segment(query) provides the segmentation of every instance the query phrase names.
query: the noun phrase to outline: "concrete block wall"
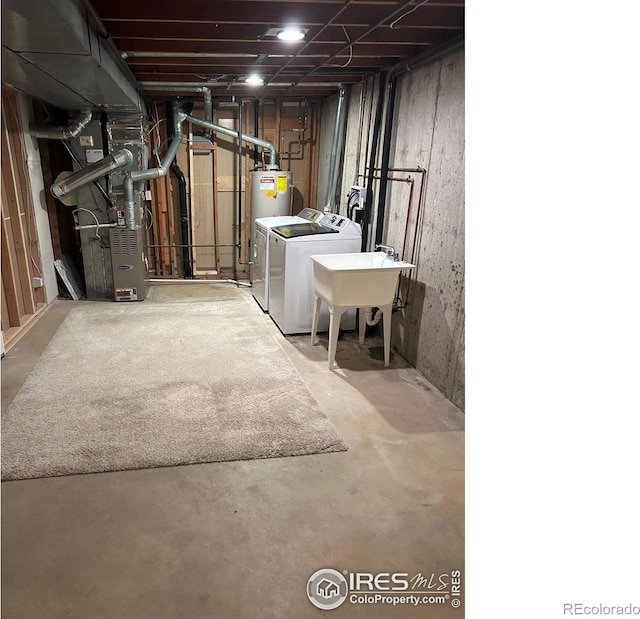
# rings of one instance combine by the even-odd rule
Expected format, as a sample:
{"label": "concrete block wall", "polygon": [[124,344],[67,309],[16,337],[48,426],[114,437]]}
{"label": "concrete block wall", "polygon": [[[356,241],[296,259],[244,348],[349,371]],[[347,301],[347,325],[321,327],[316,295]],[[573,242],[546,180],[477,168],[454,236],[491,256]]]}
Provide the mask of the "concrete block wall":
{"label": "concrete block wall", "polygon": [[423,167],[426,176],[421,216],[416,220],[419,201],[416,181],[411,216],[406,220],[406,187],[392,181],[387,201],[389,212],[387,219],[386,241],[401,248],[405,222],[408,226],[408,246],[416,239],[416,280],[410,285],[406,308],[394,314],[393,342],[399,352],[456,404],[464,408],[464,321],[465,317],[464,286],[465,267],[464,254],[465,225],[464,210],[464,151],[465,141],[464,118],[464,50],[460,50],[431,65],[402,76],[398,84],[395,119],[397,129],[391,147],[390,168]]}
{"label": "concrete block wall", "polygon": [[[411,168],[412,171],[391,171],[388,176],[394,179],[388,183],[383,243],[393,245],[407,260],[414,259],[417,267],[411,280],[403,279],[401,286],[403,308],[393,315],[392,346],[455,404],[464,409],[464,279],[465,273],[464,250],[464,49],[460,49],[432,63],[402,75],[398,78],[389,168]],[[378,87],[371,80],[352,88],[350,93],[342,174],[343,213],[346,193],[357,174],[364,174],[369,162],[365,144],[371,137]],[[337,102],[332,97],[323,110],[318,196],[323,200],[325,195],[320,186],[323,181],[322,154],[328,152]],[[371,233],[374,233],[377,209],[378,179],[373,184],[373,211],[371,215]],[[359,132],[358,124],[361,120],[365,130]],[[366,184],[361,177],[358,184]]]}

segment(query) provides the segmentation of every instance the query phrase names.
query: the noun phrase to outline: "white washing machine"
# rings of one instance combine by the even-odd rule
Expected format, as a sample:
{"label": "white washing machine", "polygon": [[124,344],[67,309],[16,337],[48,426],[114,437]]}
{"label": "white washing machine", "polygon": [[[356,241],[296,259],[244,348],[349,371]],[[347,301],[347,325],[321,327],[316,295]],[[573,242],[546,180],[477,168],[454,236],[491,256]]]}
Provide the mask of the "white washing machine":
{"label": "white washing machine", "polygon": [[270,232],[273,227],[316,221],[323,216],[323,212],[305,207],[297,216],[274,216],[255,219],[255,232],[252,240],[253,248],[253,257],[250,272],[253,296],[265,312],[269,312],[269,273],[270,259],[269,242]]}
{"label": "white washing machine", "polygon": [[[361,250],[361,225],[339,215],[323,214],[314,222],[285,224],[271,229],[269,239],[269,313],[283,334],[311,333],[314,299],[314,285],[311,255],[358,252]],[[350,309],[343,314],[340,327],[345,330],[355,330],[356,316],[356,309]],[[327,331],[329,324],[329,309],[323,304],[319,320],[318,331]]]}

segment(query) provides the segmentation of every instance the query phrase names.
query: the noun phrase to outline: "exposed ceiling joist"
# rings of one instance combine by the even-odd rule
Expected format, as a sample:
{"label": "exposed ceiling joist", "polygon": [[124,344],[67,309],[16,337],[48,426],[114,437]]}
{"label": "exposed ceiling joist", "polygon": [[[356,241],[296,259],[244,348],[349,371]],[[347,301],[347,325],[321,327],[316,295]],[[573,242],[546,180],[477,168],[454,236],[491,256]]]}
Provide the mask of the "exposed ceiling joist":
{"label": "exposed ceiling joist", "polygon": [[[265,96],[278,92],[292,98],[308,96],[311,89],[314,97],[322,98],[335,92],[334,87],[308,89],[303,81],[356,83],[368,75],[382,71],[426,52],[437,50],[464,33],[464,2],[457,0],[222,0],[185,0],[181,2],[162,0],[91,0],[110,37],[139,81],[203,82],[224,81],[225,94],[244,96]],[[274,35],[288,24],[297,24],[306,31],[305,39],[296,43],[285,43]],[[255,90],[248,89],[243,79],[255,72],[265,79],[266,86]],[[275,82],[289,85],[275,88],[268,85]]]}

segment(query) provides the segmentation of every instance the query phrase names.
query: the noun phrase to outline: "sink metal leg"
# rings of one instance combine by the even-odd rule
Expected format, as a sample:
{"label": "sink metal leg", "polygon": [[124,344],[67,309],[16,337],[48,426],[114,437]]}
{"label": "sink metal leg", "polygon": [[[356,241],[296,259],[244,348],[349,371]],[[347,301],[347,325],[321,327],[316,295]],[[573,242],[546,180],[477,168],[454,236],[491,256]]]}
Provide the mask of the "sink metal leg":
{"label": "sink metal leg", "polygon": [[363,346],[365,338],[366,322],[367,318],[365,313],[368,308],[360,307],[359,310],[358,320],[359,322],[359,344]]}
{"label": "sink metal leg", "polygon": [[383,312],[383,325],[384,347],[384,365],[389,367],[390,359],[390,344],[391,330],[392,308],[392,304],[391,304],[380,307]]}
{"label": "sink metal leg", "polygon": [[311,347],[316,343],[316,334],[319,320],[321,304],[321,298],[316,295],[315,294],[314,299],[315,299],[314,306],[312,326],[311,337]]}
{"label": "sink metal leg", "polygon": [[333,307],[329,307],[330,314],[329,337],[329,353],[328,366],[331,371],[334,366],[337,345],[337,341],[340,327],[341,317],[346,308],[342,307]]}

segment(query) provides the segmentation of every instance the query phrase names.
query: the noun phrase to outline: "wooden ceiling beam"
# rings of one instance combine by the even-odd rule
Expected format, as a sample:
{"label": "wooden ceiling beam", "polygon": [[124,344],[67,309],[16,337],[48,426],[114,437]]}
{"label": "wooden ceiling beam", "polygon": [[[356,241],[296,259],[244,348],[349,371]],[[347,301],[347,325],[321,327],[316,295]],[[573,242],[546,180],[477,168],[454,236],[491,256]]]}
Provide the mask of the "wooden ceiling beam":
{"label": "wooden ceiling beam", "polygon": [[[223,24],[217,27],[210,24],[185,24],[175,25],[164,23],[160,24],[144,23],[123,23],[109,28],[113,39],[188,40],[217,41],[256,41],[261,40],[275,42],[281,47],[282,53],[286,53],[290,46],[286,43],[280,41],[274,36],[268,36],[266,26],[248,25],[244,26]],[[388,27],[379,27],[372,34],[378,40],[401,43],[418,41],[440,30],[463,29],[461,27],[420,26],[422,27],[400,27],[392,29]],[[330,26],[315,40],[319,42],[346,43],[348,38],[353,40],[366,33],[371,26],[341,26]],[[311,28],[306,36],[313,37],[316,33],[316,29]]]}
{"label": "wooden ceiling beam", "polygon": [[[199,70],[213,69],[217,71],[222,67],[279,67],[282,63],[283,58],[272,58],[268,57],[257,66],[255,58],[140,58],[134,57],[126,60],[131,69],[155,71],[179,72],[186,69]],[[397,57],[380,56],[375,58],[354,56],[348,67],[373,68],[394,64],[398,61]],[[293,68],[311,68],[316,67],[318,56],[298,57],[289,66]],[[336,65],[344,65],[350,56],[346,54],[336,59]]]}
{"label": "wooden ceiling beam", "polygon": [[[148,39],[114,39],[115,46],[123,52],[164,52],[215,53],[261,54],[274,55],[282,54],[283,50],[279,42],[264,41],[246,42],[235,42],[166,40],[160,41]],[[348,44],[326,44],[313,42],[305,50],[305,55],[311,54],[328,59],[335,54],[342,57],[349,56]],[[353,46],[354,56],[365,57],[381,57],[381,52],[379,43],[360,43]],[[382,55],[389,57],[405,57],[408,52],[408,46],[400,44],[386,45]],[[346,46],[346,53],[341,49]],[[293,53],[289,48],[286,52]]]}

